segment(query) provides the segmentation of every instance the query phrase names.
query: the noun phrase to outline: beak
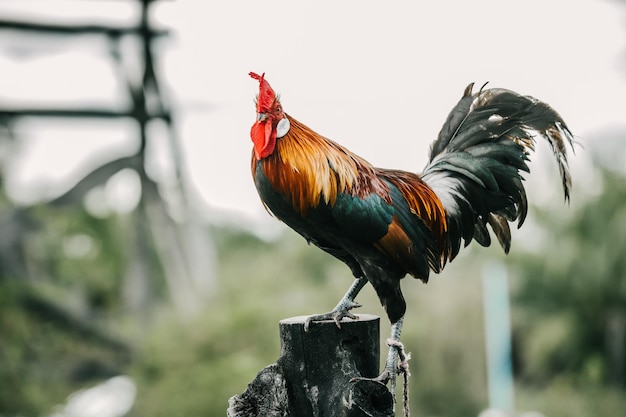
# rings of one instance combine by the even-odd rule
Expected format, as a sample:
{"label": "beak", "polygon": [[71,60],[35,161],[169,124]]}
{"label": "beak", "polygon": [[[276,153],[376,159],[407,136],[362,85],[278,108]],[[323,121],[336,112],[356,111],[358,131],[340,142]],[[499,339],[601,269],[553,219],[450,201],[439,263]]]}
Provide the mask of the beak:
{"label": "beak", "polygon": [[257,116],[257,121],[259,122],[263,122],[268,118],[267,113],[258,113]]}

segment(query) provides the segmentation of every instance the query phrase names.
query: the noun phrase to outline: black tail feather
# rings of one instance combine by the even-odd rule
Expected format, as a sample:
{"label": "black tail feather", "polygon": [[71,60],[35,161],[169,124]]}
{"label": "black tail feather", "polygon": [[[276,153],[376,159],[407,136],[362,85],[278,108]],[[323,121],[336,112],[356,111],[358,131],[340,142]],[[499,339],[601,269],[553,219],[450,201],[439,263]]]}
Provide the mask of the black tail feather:
{"label": "black tail feather", "polygon": [[448,216],[448,248],[450,261],[456,256],[463,240],[466,246],[473,239],[483,246],[490,246],[491,240],[487,225],[488,223],[503,249],[508,252],[511,240],[509,222],[517,221],[520,228],[527,214],[527,199],[520,172],[530,172],[527,163],[534,148],[536,136],[543,137],[549,143],[558,165],[566,201],[570,198],[571,181],[567,159],[567,147],[573,145],[573,137],[562,118],[550,106],[533,98],[502,89],[487,89],[472,93],[473,83],[466,88],[463,96],[450,113],[431,149],[429,161],[422,175],[423,180],[435,191],[446,209]]}

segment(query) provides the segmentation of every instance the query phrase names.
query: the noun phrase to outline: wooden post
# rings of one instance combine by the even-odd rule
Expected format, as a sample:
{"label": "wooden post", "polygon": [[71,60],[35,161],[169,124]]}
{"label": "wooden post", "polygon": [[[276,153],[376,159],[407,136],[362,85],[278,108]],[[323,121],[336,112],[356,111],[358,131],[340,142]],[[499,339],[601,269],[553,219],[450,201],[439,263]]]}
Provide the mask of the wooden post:
{"label": "wooden post", "polygon": [[385,385],[365,378],[373,378],[379,374],[379,317],[363,314],[357,321],[347,320],[342,322],[340,330],[333,321],[313,322],[306,333],[304,329],[305,315],[280,321],[281,354],[276,363],[264,368],[250,384],[245,392],[230,399],[227,417],[251,417],[255,416],[286,417],[358,417],[367,416],[382,417],[393,416],[393,398]]}

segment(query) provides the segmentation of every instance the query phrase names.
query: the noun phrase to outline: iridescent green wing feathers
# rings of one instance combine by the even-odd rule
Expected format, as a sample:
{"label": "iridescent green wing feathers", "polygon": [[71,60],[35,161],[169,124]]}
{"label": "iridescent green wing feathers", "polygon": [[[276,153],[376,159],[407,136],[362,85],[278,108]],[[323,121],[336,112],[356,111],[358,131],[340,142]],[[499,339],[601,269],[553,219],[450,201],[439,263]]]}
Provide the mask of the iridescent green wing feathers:
{"label": "iridescent green wing feathers", "polygon": [[377,177],[383,180],[386,186],[384,195],[372,192],[364,196],[358,196],[347,193],[340,193],[337,197],[335,205],[330,209],[339,227],[341,234],[363,244],[371,244],[379,253],[398,265],[403,271],[427,282],[430,270],[438,272],[442,269],[442,254],[445,229],[445,214],[434,193],[425,191],[426,187],[417,175],[400,171],[384,170],[376,170]]}

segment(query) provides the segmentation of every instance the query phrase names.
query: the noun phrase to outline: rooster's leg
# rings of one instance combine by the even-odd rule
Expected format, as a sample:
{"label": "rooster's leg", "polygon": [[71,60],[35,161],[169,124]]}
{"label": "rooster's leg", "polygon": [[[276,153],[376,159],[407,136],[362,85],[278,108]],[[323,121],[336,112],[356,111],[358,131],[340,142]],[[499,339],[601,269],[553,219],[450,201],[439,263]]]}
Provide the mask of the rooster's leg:
{"label": "rooster's leg", "polygon": [[355,298],[363,287],[368,282],[366,278],[362,277],[360,278],[356,278],[354,282],[343,297],[332,311],[324,314],[310,316],[306,319],[304,327],[307,332],[311,323],[317,321],[334,320],[338,328],[341,328],[340,321],[345,317],[353,319],[358,319],[355,315],[350,312],[350,310],[362,306],[355,302]]}
{"label": "rooster's leg", "polygon": [[387,341],[389,348],[388,354],[384,371],[374,380],[376,380],[384,384],[390,381],[394,384],[397,373],[408,373],[408,355],[405,353],[403,344],[400,341],[400,336],[403,325],[403,316],[397,322],[392,325],[390,337]]}

